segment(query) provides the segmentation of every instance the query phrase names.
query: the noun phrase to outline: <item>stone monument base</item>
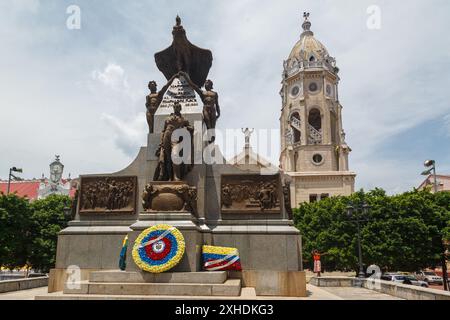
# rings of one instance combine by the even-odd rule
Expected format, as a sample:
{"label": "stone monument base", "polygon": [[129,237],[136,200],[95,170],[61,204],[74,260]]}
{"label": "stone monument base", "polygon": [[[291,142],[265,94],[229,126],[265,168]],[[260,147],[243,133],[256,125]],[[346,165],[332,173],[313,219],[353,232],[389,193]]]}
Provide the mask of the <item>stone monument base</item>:
{"label": "stone monument base", "polygon": [[228,272],[224,271],[208,272],[171,272],[159,274],[152,274],[139,271],[135,272],[127,272],[116,270],[90,272],[88,278],[77,283],[65,284],[63,288],[63,295],[47,295],[36,297],[36,300],[62,300],[95,298],[112,299],[125,295],[127,299],[140,299],[144,296],[155,296],[161,299],[165,296],[196,297],[210,298],[219,297],[240,298],[242,287],[255,289],[256,296],[306,297],[306,277],[303,271],[292,272],[274,271],[258,271]]}
{"label": "stone monument base", "polygon": [[241,291],[241,280],[237,279],[228,279],[226,272],[186,272],[155,274],[151,274],[140,272],[104,271],[100,272],[91,272],[89,280],[80,282],[77,286],[73,285],[69,287],[65,287],[63,293],[68,294],[113,295],[117,295],[138,296],[143,295],[196,296],[239,296]]}

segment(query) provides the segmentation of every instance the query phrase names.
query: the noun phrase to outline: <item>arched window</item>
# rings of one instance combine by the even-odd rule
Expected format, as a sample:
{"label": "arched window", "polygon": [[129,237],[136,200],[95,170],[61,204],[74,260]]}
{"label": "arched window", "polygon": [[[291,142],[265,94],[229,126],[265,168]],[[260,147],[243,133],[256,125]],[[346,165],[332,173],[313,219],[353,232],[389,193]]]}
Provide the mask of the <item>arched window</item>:
{"label": "arched window", "polygon": [[316,60],[314,56],[311,56],[309,60],[310,62],[314,62]]}
{"label": "arched window", "polygon": [[319,110],[315,108],[312,108],[309,113],[308,122],[312,127],[318,131],[320,131],[322,127],[321,118],[321,114]]}
{"label": "arched window", "polygon": [[308,143],[311,144],[321,144],[322,142],[322,124],[321,115],[320,111],[316,108],[314,108],[310,110],[308,118]]}
{"label": "arched window", "polygon": [[291,116],[290,120],[291,126],[293,129],[293,139],[294,143],[302,142],[301,141],[301,124],[300,115],[297,113],[299,112],[294,112]]}

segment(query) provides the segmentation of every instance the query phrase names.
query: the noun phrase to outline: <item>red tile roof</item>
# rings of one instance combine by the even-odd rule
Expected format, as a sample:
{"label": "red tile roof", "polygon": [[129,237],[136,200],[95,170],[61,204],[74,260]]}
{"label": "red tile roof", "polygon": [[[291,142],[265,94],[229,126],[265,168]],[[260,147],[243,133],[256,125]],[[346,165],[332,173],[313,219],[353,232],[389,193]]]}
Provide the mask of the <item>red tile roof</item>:
{"label": "red tile roof", "polygon": [[[38,191],[40,183],[39,181],[22,181],[18,182],[11,182],[10,189],[10,193],[15,193],[19,196],[22,197],[26,197],[31,200],[36,200],[38,196]],[[8,183],[2,182],[0,182],[0,192],[7,193]]]}
{"label": "red tile roof", "polygon": [[[31,181],[11,181],[10,193],[15,193],[21,197],[25,197],[32,201],[38,199],[38,192],[40,184],[40,180],[35,180]],[[0,193],[7,193],[8,181],[0,181]],[[74,197],[77,188],[72,187],[68,195],[72,198]],[[63,183],[65,182],[67,181],[63,181]]]}

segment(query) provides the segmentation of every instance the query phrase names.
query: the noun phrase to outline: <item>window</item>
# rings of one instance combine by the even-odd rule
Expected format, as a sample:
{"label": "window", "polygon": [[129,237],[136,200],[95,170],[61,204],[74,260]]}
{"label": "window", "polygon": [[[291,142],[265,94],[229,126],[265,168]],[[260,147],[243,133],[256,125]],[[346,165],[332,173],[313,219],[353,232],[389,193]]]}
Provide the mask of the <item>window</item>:
{"label": "window", "polygon": [[332,88],[330,84],[327,84],[326,87],[326,92],[328,96],[332,96]]}
{"label": "window", "polygon": [[330,197],[328,193],[324,193],[326,194],[321,194],[321,200],[326,199]]}
{"label": "window", "polygon": [[311,56],[309,60],[310,62],[314,62],[315,61],[315,57],[313,56]]}
{"label": "window", "polygon": [[309,202],[312,203],[317,202],[317,194],[310,194],[309,198]]}
{"label": "window", "polygon": [[300,116],[297,111],[296,113],[293,113],[290,120],[291,126],[293,129],[293,135],[294,143],[297,143],[301,141],[301,123]]}
{"label": "window", "polygon": [[308,121],[311,126],[318,131],[321,130],[321,114],[319,110],[315,108],[313,108],[309,113]]}
{"label": "window", "polygon": [[323,161],[323,156],[320,154],[315,154],[312,159],[313,159],[314,164],[318,165],[322,163]]}

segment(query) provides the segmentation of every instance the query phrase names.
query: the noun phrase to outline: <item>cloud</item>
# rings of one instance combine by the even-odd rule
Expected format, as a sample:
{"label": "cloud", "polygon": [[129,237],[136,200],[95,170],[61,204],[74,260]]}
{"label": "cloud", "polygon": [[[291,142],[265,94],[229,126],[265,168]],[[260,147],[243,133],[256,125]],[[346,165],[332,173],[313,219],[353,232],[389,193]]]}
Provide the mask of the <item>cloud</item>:
{"label": "cloud", "polygon": [[[312,29],[317,37],[337,59],[340,70],[340,98],[345,111],[343,120],[348,142],[353,150],[349,165],[358,173],[357,187],[381,186],[393,191],[410,189],[416,182],[416,160],[406,153],[395,154],[396,146],[388,143],[406,144],[422,124],[431,119],[438,119],[450,129],[450,91],[450,79],[442,76],[450,72],[450,44],[439,30],[447,30],[450,26],[447,13],[450,9],[449,1],[437,0],[430,2],[411,0],[405,11],[405,3],[379,0],[382,20],[382,30],[368,30],[366,10],[373,0],[309,2],[290,0],[278,5],[266,0],[195,1],[175,3],[160,0],[131,3],[112,1],[106,6],[102,3],[84,1],[79,3],[82,10],[82,30],[68,31],[65,24],[67,3],[62,1],[4,0],[0,2],[0,38],[4,39],[0,57],[0,107],[1,115],[0,136],[15,138],[2,140],[2,149],[7,156],[0,157],[0,168],[18,164],[27,168],[26,175],[39,176],[45,170],[55,154],[62,154],[66,167],[72,174],[117,171],[128,165],[141,145],[146,145],[145,98],[148,80],[156,80],[161,88],[165,80],[153,62],[153,54],[169,46],[174,18],[179,12],[191,43],[213,50],[214,61],[210,76],[220,97],[222,116],[218,124],[219,129],[250,127],[257,129],[275,129],[279,127],[281,100],[279,95],[282,65],[301,33],[301,11],[311,11]],[[441,127],[426,128],[442,135],[426,152],[435,151],[442,173],[448,160],[442,154],[443,146],[450,144],[450,135],[443,135]],[[209,8],[209,14],[198,18],[205,6]],[[278,155],[268,159],[278,165]],[[423,18],[423,12],[427,12],[428,20]]]}
{"label": "cloud", "polygon": [[447,132],[446,132],[448,137],[450,137],[450,114],[449,114],[445,116],[444,115],[443,121],[444,119],[445,128]]}
{"label": "cloud", "polygon": [[102,84],[115,90],[128,90],[129,86],[128,82],[125,76],[125,72],[121,66],[113,63],[109,63],[103,71],[94,70],[92,73],[92,78],[101,82]]}
{"label": "cloud", "polygon": [[145,118],[145,113],[141,113],[143,114],[138,114],[138,116],[127,121],[121,119],[109,114],[102,114],[101,119],[113,129],[114,135],[114,142],[117,147],[127,156],[131,158],[135,156],[141,145],[141,141],[145,140],[145,134],[148,130],[147,124]]}

